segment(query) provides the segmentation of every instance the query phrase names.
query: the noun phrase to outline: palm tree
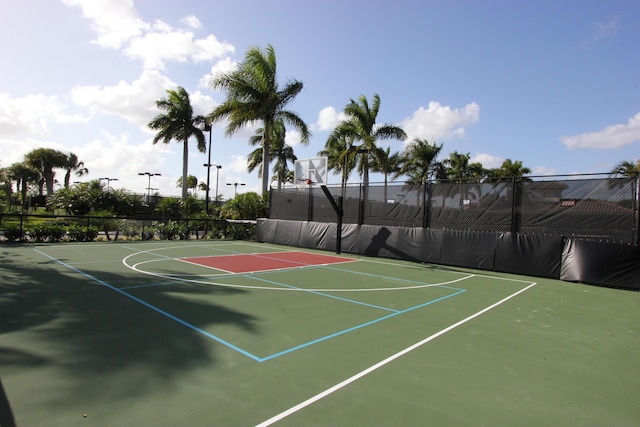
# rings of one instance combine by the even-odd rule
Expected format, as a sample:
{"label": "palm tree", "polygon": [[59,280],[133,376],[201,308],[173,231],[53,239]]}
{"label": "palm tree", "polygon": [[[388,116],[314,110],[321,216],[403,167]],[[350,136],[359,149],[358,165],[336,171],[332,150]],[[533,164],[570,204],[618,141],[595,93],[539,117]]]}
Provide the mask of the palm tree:
{"label": "palm tree", "polygon": [[345,149],[349,149],[347,141],[361,142],[360,151],[362,151],[358,165],[359,172],[363,175],[363,184],[366,190],[369,183],[369,168],[371,167],[369,154],[376,156],[376,140],[397,139],[402,140],[406,139],[406,133],[400,127],[389,124],[377,125],[376,120],[380,106],[380,98],[378,94],[373,95],[373,104],[371,108],[365,95],[361,95],[356,103],[352,98],[343,110],[348,119],[339,123],[329,136],[326,144],[327,148],[344,143]]}
{"label": "palm tree", "polygon": [[211,123],[228,117],[228,124],[226,128],[226,135],[230,136],[243,127],[254,122],[261,122],[263,127],[262,156],[262,189],[263,193],[268,190],[269,182],[269,170],[272,129],[278,119],[291,125],[300,132],[302,142],[306,144],[309,140],[310,132],[305,122],[295,113],[284,108],[300,93],[303,87],[303,83],[296,80],[289,80],[283,87],[279,86],[277,81],[275,52],[272,46],[268,45],[265,51],[255,47],[248,49],[244,60],[234,72],[221,74],[211,80],[211,88],[216,89],[224,89],[227,93],[226,101],[213,110],[207,119]]}
{"label": "palm tree", "polygon": [[[198,186],[198,180],[196,176],[192,175],[188,175],[187,179],[187,183],[186,187],[189,189],[196,189]],[[176,182],[176,188],[183,188],[183,178],[181,177],[180,176]],[[206,188],[206,184],[204,184],[205,186],[205,190]]]}
{"label": "palm tree", "polygon": [[640,174],[640,160],[634,161],[636,162],[630,161],[622,161],[613,168],[610,173],[612,176],[633,177],[638,177]]}
{"label": "palm tree", "polygon": [[19,162],[11,165],[8,169],[8,178],[16,181],[16,189],[20,188],[21,196],[21,200],[23,209],[28,209],[27,198],[27,193],[29,184],[37,184],[40,177],[39,173],[30,168],[23,162]]}
{"label": "palm tree", "polygon": [[400,169],[401,157],[398,152],[391,154],[389,146],[386,150],[379,147],[376,150],[375,160],[372,171],[382,173],[384,177],[384,202],[387,203],[387,192],[389,175],[392,175],[392,179],[396,176]]}
{"label": "palm tree", "polygon": [[[277,119],[271,129],[272,134],[270,138],[271,142],[271,146],[269,152],[270,161],[276,160],[274,167],[274,171],[277,182],[278,188],[281,188],[283,183],[287,182],[287,175],[289,171],[288,162],[295,162],[297,158],[294,153],[293,148],[285,143],[286,129],[284,123],[281,119]],[[253,151],[248,158],[248,171],[253,172],[257,167],[262,165],[262,158],[263,150],[260,148]],[[264,128],[259,128],[249,141],[251,145],[261,145],[264,138]],[[258,173],[258,177],[262,177],[262,167]]]}
{"label": "palm tree", "polygon": [[195,137],[197,141],[197,147],[200,152],[206,152],[206,146],[205,139],[202,128],[205,123],[205,117],[200,115],[194,117],[193,110],[187,91],[183,87],[179,87],[175,90],[167,90],[168,97],[157,100],[156,103],[157,108],[165,112],[155,117],[148,125],[151,129],[159,131],[153,139],[154,144],[160,141],[166,144],[173,140],[183,143],[182,193],[182,199],[185,200],[188,195],[188,141],[190,137]]}
{"label": "palm tree", "polygon": [[66,168],[67,162],[67,155],[57,150],[46,148],[39,148],[28,152],[25,156],[25,162],[28,167],[39,173],[40,177],[39,188],[39,195],[43,196],[43,187],[46,186],[47,195],[51,195],[54,191],[53,188],[55,176],[54,168]]}
{"label": "palm tree", "polygon": [[77,154],[72,153],[67,154],[67,159],[65,167],[67,171],[65,175],[64,182],[64,187],[69,188],[71,173],[75,172],[76,176],[81,177],[89,173],[89,170],[85,167],[84,162],[78,160]]}
{"label": "palm tree", "polygon": [[[481,163],[470,163],[470,153],[462,154],[456,151],[450,153],[449,158],[443,160],[445,175],[449,182],[461,184],[461,189],[460,206],[469,198],[469,190],[470,186],[464,184],[477,183],[486,175],[486,171],[483,167]],[[475,195],[480,199],[481,195]]]}
{"label": "palm tree", "polygon": [[418,187],[417,205],[419,206],[421,202],[421,195],[429,179],[441,177],[437,174],[442,168],[442,164],[436,160],[443,148],[443,144],[438,145],[434,142],[433,144],[429,143],[427,139],[414,138],[407,146],[403,152],[401,158],[401,166],[395,176],[403,175],[407,177],[407,184],[413,187]]}
{"label": "palm tree", "polygon": [[523,166],[523,162],[518,160],[514,162],[510,159],[506,159],[499,168],[487,170],[487,177],[492,178],[506,179],[507,178],[517,178],[519,182],[523,177],[523,176],[531,173],[531,169]]}
{"label": "palm tree", "polygon": [[407,182],[412,185],[420,186],[424,186],[429,179],[434,177],[438,170],[439,162],[436,160],[442,150],[443,144],[437,145],[434,141],[433,145],[425,139],[415,138],[405,149],[402,155],[402,159],[401,166],[396,176],[404,175],[408,177]]}
{"label": "palm tree", "polygon": [[356,163],[355,161],[357,153],[354,149],[353,140],[346,138],[335,138],[328,140],[325,146],[325,149],[318,152],[318,156],[327,157],[327,167],[336,174],[342,172],[342,176],[341,180],[343,189],[346,185],[348,176],[355,167]]}

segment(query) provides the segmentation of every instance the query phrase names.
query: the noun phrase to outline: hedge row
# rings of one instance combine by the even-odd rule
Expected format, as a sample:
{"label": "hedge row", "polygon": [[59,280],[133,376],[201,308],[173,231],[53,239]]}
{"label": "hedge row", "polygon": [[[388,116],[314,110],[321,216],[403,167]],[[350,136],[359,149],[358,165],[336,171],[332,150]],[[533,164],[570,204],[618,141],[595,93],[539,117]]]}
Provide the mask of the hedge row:
{"label": "hedge row", "polygon": [[[44,223],[23,228],[22,231],[19,226],[10,225],[4,228],[4,240],[10,242],[24,241],[37,242],[49,242],[72,241],[78,242],[93,241],[99,237],[100,229],[95,225],[82,226],[76,223],[64,225],[51,221],[45,221]],[[114,241],[123,236],[128,240],[189,240],[193,234],[197,236],[198,226],[171,220],[165,222],[153,221],[150,226],[143,227],[135,221],[125,220],[114,225],[111,230],[103,229],[106,239],[111,241],[110,231],[115,231]],[[255,240],[255,225],[251,226],[231,224],[224,226],[217,224],[211,229],[205,230],[206,234],[205,238],[214,239]]]}

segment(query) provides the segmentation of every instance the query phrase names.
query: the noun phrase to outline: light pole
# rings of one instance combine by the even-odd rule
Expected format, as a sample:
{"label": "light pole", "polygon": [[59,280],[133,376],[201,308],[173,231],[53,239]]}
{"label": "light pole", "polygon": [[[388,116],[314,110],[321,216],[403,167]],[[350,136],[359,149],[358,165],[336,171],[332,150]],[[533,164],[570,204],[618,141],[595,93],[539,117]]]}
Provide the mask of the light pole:
{"label": "light pole", "polygon": [[213,164],[212,166],[216,167],[216,193],[215,195],[216,207],[217,205],[218,188],[219,182],[219,171],[222,167],[222,165]]}
{"label": "light pole", "polygon": [[[147,200],[147,204],[151,203],[150,202],[150,196],[152,188],[151,187],[151,177],[154,176],[161,176],[161,174],[160,173],[142,172],[141,172],[137,175],[144,176],[148,176],[148,187],[146,188],[148,191]],[[157,190],[159,189],[155,189],[153,190]]]}
{"label": "light pole", "polygon": [[205,210],[208,215],[209,213],[209,199],[210,177],[210,169],[212,165],[211,162],[211,146],[212,132],[212,128],[211,124],[205,122],[204,132],[205,131],[209,132],[208,160],[208,163],[204,164],[203,166],[207,167],[207,176],[206,193]]}
{"label": "light pole", "polygon": [[238,185],[243,186],[246,184],[244,183],[240,183],[236,182],[234,183],[227,183],[228,187],[229,186],[233,185],[234,187],[234,198],[236,197],[237,193],[237,189]]}
{"label": "light pole", "polygon": [[103,181],[103,180],[107,181],[107,191],[111,190],[110,189],[110,182],[113,181],[118,181],[118,179],[117,178],[113,178],[105,177],[103,178],[99,178],[99,182]]}

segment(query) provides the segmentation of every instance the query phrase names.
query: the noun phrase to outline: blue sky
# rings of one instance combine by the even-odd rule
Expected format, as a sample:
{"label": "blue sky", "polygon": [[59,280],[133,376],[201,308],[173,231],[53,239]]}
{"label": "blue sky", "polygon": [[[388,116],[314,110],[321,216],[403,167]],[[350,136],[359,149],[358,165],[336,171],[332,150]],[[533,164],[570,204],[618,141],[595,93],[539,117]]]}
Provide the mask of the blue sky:
{"label": "blue sky", "polygon": [[[444,144],[443,155],[456,151],[469,154],[486,167],[497,167],[505,159],[520,160],[537,175],[607,172],[621,161],[640,159],[640,2],[611,0],[511,1],[326,0],[322,1],[269,0],[200,1],[192,0],[0,0],[0,167],[19,161],[33,148],[46,147],[75,152],[91,172],[84,180],[102,177],[118,178],[111,186],[144,194],[148,181],[137,172],[161,172],[151,183],[162,195],[180,194],[175,182],[181,174],[182,152],[180,143],[152,145],[153,132],[145,126],[158,112],[153,101],[166,95],[165,90],[181,86],[188,90],[197,113],[207,113],[225,99],[224,93],[210,90],[208,81],[216,72],[232,70],[251,46],[275,48],[280,83],[292,78],[304,82],[304,89],[290,106],[313,130],[309,146],[300,145],[298,135],[292,131],[286,137],[299,159],[315,157],[352,97],[381,95],[380,122],[401,125],[412,139],[418,137]],[[229,198],[235,189],[226,183],[245,183],[238,191],[260,191],[260,179],[246,170],[246,157],[254,148],[246,142],[256,129],[252,127],[225,138],[224,123],[217,123],[212,134],[212,161],[220,165],[219,191]],[[192,141],[188,172],[205,181],[207,155],[199,153]],[[379,145],[401,152],[406,143],[390,140]],[[329,183],[339,183],[339,177],[330,173]],[[212,172],[212,190],[217,180]]]}

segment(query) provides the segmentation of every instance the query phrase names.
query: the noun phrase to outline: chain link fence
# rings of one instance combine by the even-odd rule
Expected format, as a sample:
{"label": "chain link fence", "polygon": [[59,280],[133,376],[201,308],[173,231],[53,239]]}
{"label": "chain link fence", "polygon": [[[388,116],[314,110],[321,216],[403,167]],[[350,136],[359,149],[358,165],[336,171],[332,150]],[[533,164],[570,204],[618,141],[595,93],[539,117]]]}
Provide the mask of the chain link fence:
{"label": "chain link fence", "polygon": [[[638,177],[615,177],[601,175],[574,175],[531,177],[519,179],[484,180],[480,182],[464,180],[429,182],[424,185],[413,185],[405,183],[371,184],[366,188],[360,184],[343,186],[326,186],[337,205],[342,198],[343,223],[433,228],[440,229],[558,235],[625,243],[638,245],[639,216],[638,211]],[[270,219],[328,222],[336,222],[337,215],[321,188],[312,186],[305,188],[291,187],[271,190]]]}

